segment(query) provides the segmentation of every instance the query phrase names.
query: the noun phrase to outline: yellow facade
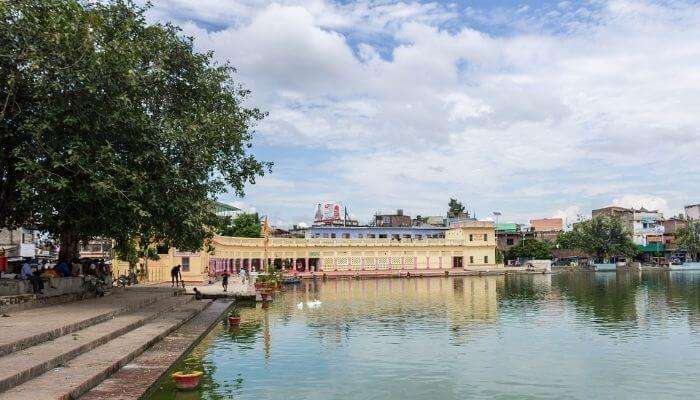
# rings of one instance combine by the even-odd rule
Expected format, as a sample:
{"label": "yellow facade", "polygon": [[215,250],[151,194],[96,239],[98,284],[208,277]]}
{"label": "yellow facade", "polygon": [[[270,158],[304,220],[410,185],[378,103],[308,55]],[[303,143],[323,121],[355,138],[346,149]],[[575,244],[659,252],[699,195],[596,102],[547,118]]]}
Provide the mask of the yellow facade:
{"label": "yellow facade", "polygon": [[[166,281],[170,279],[170,268],[175,265],[190,265],[182,272],[184,281],[205,281],[210,273],[226,269],[248,268],[252,265],[255,270],[266,262],[280,265],[283,259],[289,272],[352,272],[357,274],[395,271],[429,271],[457,269],[476,270],[495,266],[496,237],[493,224],[489,222],[473,221],[447,231],[445,239],[405,240],[379,239],[270,238],[265,246],[265,239],[215,236],[212,242],[213,252],[182,253],[172,249],[158,261],[148,261],[148,280],[153,281]],[[129,268],[121,263],[115,263],[115,270]]]}

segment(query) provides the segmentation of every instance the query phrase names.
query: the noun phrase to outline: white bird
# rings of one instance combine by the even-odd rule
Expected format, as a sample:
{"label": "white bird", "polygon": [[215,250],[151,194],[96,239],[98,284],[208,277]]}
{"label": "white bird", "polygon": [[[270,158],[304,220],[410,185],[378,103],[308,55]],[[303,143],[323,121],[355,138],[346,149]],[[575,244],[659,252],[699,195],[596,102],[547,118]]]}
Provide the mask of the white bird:
{"label": "white bird", "polygon": [[297,304],[297,308],[300,310],[304,309],[303,308],[303,302],[300,302]]}
{"label": "white bird", "polygon": [[313,301],[307,302],[307,307],[312,308],[317,308],[321,306],[322,302],[316,299]]}

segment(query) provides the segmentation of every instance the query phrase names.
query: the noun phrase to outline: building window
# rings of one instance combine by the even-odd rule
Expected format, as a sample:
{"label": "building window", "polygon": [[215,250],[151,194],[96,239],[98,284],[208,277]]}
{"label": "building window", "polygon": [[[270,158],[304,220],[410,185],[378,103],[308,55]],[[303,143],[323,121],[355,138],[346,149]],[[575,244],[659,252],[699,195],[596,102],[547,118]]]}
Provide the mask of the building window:
{"label": "building window", "polygon": [[323,236],[323,238],[327,238],[330,236],[326,233],[324,233]]}
{"label": "building window", "polygon": [[509,246],[513,245],[514,243],[514,242],[513,238],[507,238],[506,240],[506,244]]}
{"label": "building window", "polygon": [[400,240],[400,235],[398,234],[392,234],[392,240]]}
{"label": "building window", "polygon": [[330,237],[332,238],[336,238],[336,234],[335,233],[331,233]]}
{"label": "building window", "polygon": [[190,270],[190,258],[188,257],[182,257],[181,261],[182,271],[187,272]]}
{"label": "building window", "polygon": [[473,234],[469,234],[469,241],[473,241]]}
{"label": "building window", "polygon": [[406,239],[411,239],[411,235],[410,234],[406,234],[402,237]]}
{"label": "building window", "polygon": [[483,238],[484,241],[488,241],[488,234],[484,234],[483,236],[484,240]]}
{"label": "building window", "polygon": [[471,256],[469,258],[469,263],[472,264],[474,263],[474,258],[475,257]]}
{"label": "building window", "polygon": [[382,239],[382,238],[385,239],[387,238],[387,235],[385,234],[379,234],[379,238]]}
{"label": "building window", "polygon": [[422,235],[417,235],[414,237],[418,240],[422,240]]}
{"label": "building window", "polygon": [[484,256],[484,263],[487,264],[488,264],[489,260],[488,262],[488,256]]}
{"label": "building window", "polygon": [[157,254],[161,255],[168,254],[169,252],[169,247],[164,245],[158,245],[156,249],[157,249]]}
{"label": "building window", "polygon": [[372,239],[376,238],[376,235],[374,234],[368,234],[368,237]]}
{"label": "building window", "polygon": [[344,233],[343,235],[342,233],[342,238],[347,239],[351,238],[350,237],[350,234],[348,233]]}

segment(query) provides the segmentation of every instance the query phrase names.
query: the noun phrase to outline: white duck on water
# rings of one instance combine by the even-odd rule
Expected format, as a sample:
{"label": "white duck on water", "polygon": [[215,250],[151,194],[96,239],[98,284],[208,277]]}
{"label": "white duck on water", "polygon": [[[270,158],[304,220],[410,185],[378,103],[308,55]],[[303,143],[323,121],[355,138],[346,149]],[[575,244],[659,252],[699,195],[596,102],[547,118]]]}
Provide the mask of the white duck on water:
{"label": "white duck on water", "polygon": [[[314,301],[310,301],[306,302],[306,304],[307,308],[311,309],[315,309],[320,307],[322,303],[322,302],[317,299],[312,300]],[[296,307],[300,310],[304,309],[304,304],[303,302],[299,302]]]}

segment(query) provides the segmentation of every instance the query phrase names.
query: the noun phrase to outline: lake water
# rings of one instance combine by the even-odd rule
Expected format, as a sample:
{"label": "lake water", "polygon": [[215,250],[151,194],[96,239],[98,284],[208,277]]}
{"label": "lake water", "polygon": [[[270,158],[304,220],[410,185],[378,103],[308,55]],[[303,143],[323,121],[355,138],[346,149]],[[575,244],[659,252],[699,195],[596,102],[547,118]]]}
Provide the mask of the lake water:
{"label": "lake water", "polygon": [[[242,309],[242,323],[239,328],[217,327],[192,352],[181,367],[205,371],[199,392],[177,392],[167,378],[150,399],[605,399],[683,399],[700,398],[700,271],[668,272],[595,273],[591,272],[505,276],[322,281],[306,281],[278,297],[268,308]],[[305,303],[316,299],[322,303],[313,309]]]}

